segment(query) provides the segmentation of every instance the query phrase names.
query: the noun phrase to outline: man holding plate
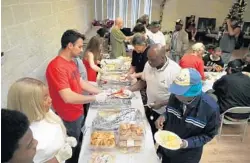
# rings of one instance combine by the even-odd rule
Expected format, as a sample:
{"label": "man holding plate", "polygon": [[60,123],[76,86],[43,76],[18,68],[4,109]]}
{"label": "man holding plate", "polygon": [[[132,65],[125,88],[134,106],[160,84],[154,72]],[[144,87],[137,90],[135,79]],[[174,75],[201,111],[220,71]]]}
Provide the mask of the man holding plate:
{"label": "man holding plate", "polygon": [[[169,90],[172,94],[170,96],[168,104],[166,108],[166,112],[158,118],[155,124],[156,128],[166,130],[174,133],[179,136],[182,140],[177,150],[169,146],[163,145],[166,143],[156,142],[160,145],[158,149],[158,153],[162,155],[162,163],[199,163],[202,154],[203,146],[212,139],[217,133],[219,126],[219,107],[215,101],[211,97],[206,94],[202,92],[202,84],[201,77],[198,71],[194,69],[182,69],[178,76],[170,86]],[[166,137],[170,136],[166,134]],[[178,138],[176,136],[176,141]]]}

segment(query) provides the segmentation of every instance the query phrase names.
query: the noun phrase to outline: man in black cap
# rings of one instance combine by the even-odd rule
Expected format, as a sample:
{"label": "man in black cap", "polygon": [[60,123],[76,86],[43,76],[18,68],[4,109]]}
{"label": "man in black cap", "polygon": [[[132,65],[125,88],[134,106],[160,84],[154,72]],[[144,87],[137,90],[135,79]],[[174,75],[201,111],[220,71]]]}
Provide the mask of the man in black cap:
{"label": "man in black cap", "polygon": [[[215,90],[214,94],[216,95],[218,99],[218,103],[220,107],[220,112],[222,113],[229,109],[233,107],[246,106],[250,106],[250,77],[243,73],[242,72],[243,67],[244,63],[239,59],[235,59],[237,60],[230,61],[228,64],[226,71],[227,71],[227,75],[224,76],[218,80],[214,83],[213,88]],[[248,114],[243,114],[229,113],[225,115],[225,119],[226,118],[230,120],[239,119],[245,119],[250,115]]]}
{"label": "man in black cap", "polygon": [[178,63],[180,59],[188,49],[189,47],[189,41],[187,32],[182,28],[183,26],[183,21],[181,19],[177,19],[176,22],[175,31],[173,32],[170,47],[170,57],[175,61]]}

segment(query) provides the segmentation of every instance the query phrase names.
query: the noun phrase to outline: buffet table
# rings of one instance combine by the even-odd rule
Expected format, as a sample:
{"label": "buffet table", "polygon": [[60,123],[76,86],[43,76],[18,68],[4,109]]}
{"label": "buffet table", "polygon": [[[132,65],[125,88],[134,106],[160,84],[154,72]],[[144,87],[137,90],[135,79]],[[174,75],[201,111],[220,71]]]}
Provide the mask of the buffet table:
{"label": "buffet table", "polygon": [[[135,93],[135,97],[132,98],[131,102],[132,108],[136,108],[140,110],[142,112],[145,126],[145,144],[141,152],[132,154],[131,153],[127,154],[125,154],[121,153],[118,149],[111,150],[110,152],[115,155],[116,160],[115,163],[133,163],[144,162],[157,163],[161,162],[158,159],[154,145],[151,129],[149,124],[146,119],[144,109],[139,91]],[[97,113],[97,109],[91,108],[90,107],[88,114],[87,119],[86,117],[85,128],[86,130],[84,135],[83,138],[81,150],[79,157],[79,163],[89,163],[92,151],[89,146],[90,142],[91,128],[93,119],[94,119]]]}

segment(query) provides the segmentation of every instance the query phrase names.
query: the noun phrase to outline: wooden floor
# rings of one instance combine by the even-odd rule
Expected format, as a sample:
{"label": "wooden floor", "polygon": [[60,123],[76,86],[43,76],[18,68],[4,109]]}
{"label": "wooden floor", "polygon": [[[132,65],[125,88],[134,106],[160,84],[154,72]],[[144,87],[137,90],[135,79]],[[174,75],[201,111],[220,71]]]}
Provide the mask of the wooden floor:
{"label": "wooden floor", "polygon": [[[241,138],[239,137],[221,137],[220,141],[219,142],[216,136],[211,142],[210,142],[204,146],[204,149],[202,159],[200,163],[250,163],[250,125],[249,123],[248,129],[248,133],[246,137],[245,138],[244,142],[241,142]],[[241,132],[242,130],[241,126],[233,125],[228,126],[224,125],[223,126],[223,132],[226,134],[237,134]]]}

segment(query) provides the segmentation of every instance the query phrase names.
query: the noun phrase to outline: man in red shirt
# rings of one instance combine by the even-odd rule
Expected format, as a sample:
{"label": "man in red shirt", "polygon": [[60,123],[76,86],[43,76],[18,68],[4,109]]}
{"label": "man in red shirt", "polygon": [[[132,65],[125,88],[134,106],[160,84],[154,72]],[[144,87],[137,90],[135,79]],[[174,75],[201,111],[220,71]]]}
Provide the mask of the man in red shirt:
{"label": "man in red shirt", "polygon": [[205,46],[201,43],[197,43],[192,46],[192,48],[193,52],[184,55],[179,62],[179,65],[183,68],[193,68],[197,70],[200,74],[202,78],[202,80],[205,80],[204,69],[204,63],[202,59],[203,55],[205,51]]}
{"label": "man in red shirt", "polygon": [[[48,84],[50,94],[52,101],[53,107],[57,113],[62,119],[67,130],[67,135],[75,137],[79,141],[82,126],[84,121],[83,110],[83,104],[88,103],[95,101],[101,102],[106,100],[107,96],[105,93],[101,93],[101,90],[93,86],[86,81],[82,80],[79,72],[77,66],[73,60],[73,58],[79,56],[83,49],[83,40],[86,38],[82,34],[74,30],[68,30],[62,35],[61,42],[61,50],[58,56],[55,57],[49,64],[46,71],[46,76]],[[82,95],[84,90],[94,95],[88,96]]]}

